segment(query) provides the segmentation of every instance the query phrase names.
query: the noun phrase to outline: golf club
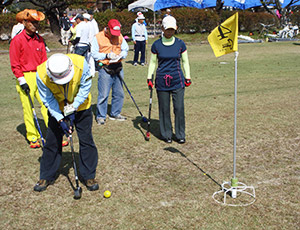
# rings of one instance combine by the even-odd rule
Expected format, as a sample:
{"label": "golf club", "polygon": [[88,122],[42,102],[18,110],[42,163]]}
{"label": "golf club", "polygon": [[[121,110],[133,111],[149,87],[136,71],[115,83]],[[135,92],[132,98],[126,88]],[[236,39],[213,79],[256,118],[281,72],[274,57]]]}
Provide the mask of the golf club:
{"label": "golf club", "polygon": [[118,76],[120,79],[122,83],[123,83],[129,94],[136,107],[138,111],[142,117],[143,122],[147,122],[148,121],[146,117],[144,117],[138,106],[135,101],[132,95],[125,82],[120,75],[119,73]]}
{"label": "golf club", "polygon": [[[151,87],[150,92],[149,106],[148,119],[147,131],[146,133],[145,140],[148,141],[150,140],[150,128],[151,112],[152,102],[153,88],[152,89]],[[152,79],[151,79],[153,83],[153,73],[152,75]]]}
{"label": "golf club", "polygon": [[74,191],[74,200],[75,198],[77,200],[81,198],[82,189],[79,185],[79,181],[77,171],[77,166],[76,166],[74,150],[73,143],[72,135],[69,135],[69,137],[71,149],[72,158],[74,171],[76,184],[76,189]]}
{"label": "golf club", "polygon": [[34,107],[31,97],[29,93],[26,93],[29,99],[29,100],[32,110],[34,117],[37,127],[39,133],[42,141],[42,148],[44,147],[45,143],[40,127],[38,121],[36,113]]}

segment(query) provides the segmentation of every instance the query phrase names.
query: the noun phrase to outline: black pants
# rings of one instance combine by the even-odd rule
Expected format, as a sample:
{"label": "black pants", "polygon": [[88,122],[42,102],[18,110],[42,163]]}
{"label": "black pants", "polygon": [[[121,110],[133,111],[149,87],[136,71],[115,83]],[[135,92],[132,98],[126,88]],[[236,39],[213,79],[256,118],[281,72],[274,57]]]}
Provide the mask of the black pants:
{"label": "black pants", "polygon": [[[89,109],[81,111],[76,113],[75,118],[75,125],[79,141],[80,148],[79,151],[79,169],[80,173],[84,180],[91,179],[95,178],[97,163],[98,165],[98,154],[97,149],[94,143],[92,135],[92,127],[93,117],[92,112],[90,107]],[[51,180],[55,180],[55,175],[60,165],[62,154],[62,146],[63,132],[59,124],[56,119],[49,114],[49,120],[46,141],[43,152],[40,164],[40,179]]]}
{"label": "black pants", "polygon": [[161,135],[163,139],[171,139],[172,137],[172,126],[170,110],[170,99],[172,95],[173,108],[175,116],[175,135],[177,139],[181,139],[185,138],[185,125],[184,102],[184,93],[185,89],[183,88],[182,88],[170,91],[157,91],[158,100],[159,108],[159,117],[160,129]]}
{"label": "black pants", "polygon": [[141,52],[141,56],[140,61],[141,63],[145,63],[145,51],[146,41],[136,41],[136,44],[134,46],[135,53],[134,54],[134,63],[137,63],[138,62],[139,52]]}

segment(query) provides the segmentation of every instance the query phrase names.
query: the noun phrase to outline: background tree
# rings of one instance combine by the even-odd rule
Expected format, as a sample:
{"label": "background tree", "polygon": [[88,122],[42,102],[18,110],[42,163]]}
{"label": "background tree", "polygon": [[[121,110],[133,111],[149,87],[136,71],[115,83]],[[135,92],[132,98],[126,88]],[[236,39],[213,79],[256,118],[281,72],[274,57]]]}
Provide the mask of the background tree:
{"label": "background tree", "polygon": [[1,13],[3,9],[9,6],[13,3],[14,0],[6,0],[2,1],[0,8],[1,10]]}
{"label": "background tree", "polygon": [[[261,0],[261,4],[262,3],[265,10],[270,13],[277,17],[276,10],[278,10],[278,11],[281,16],[279,20],[280,21],[280,25],[283,26],[283,25],[288,23],[289,19],[289,12],[291,7],[294,3],[298,3],[300,0],[290,0],[290,2],[284,7],[282,7],[280,0]],[[268,6],[272,5],[273,7],[272,9],[268,7]],[[284,0],[286,1],[288,0]]]}
{"label": "background tree", "polygon": [[128,5],[134,2],[135,1],[137,0],[111,0],[111,2],[113,5],[114,6],[121,11],[128,8]]}

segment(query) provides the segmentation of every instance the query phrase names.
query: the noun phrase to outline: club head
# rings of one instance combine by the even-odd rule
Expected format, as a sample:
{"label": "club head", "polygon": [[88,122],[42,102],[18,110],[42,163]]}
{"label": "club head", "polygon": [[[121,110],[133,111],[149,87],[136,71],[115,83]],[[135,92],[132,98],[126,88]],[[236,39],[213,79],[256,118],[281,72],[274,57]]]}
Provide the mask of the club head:
{"label": "club head", "polygon": [[148,131],[146,134],[145,140],[148,141],[150,140],[150,133]]}
{"label": "club head", "polygon": [[77,200],[81,198],[82,190],[81,186],[80,188],[79,186],[74,192],[74,197],[73,198]]}
{"label": "club head", "polygon": [[142,118],[143,122],[148,122],[148,119],[147,118],[143,116]]}

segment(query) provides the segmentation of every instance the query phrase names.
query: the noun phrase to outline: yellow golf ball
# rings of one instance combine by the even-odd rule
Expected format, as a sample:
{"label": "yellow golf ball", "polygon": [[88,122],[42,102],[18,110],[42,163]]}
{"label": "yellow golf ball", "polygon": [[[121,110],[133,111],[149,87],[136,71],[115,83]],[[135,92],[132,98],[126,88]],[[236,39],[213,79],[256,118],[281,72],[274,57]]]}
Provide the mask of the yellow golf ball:
{"label": "yellow golf ball", "polygon": [[111,196],[111,192],[108,190],[107,189],[104,193],[104,197],[107,198],[109,198]]}

